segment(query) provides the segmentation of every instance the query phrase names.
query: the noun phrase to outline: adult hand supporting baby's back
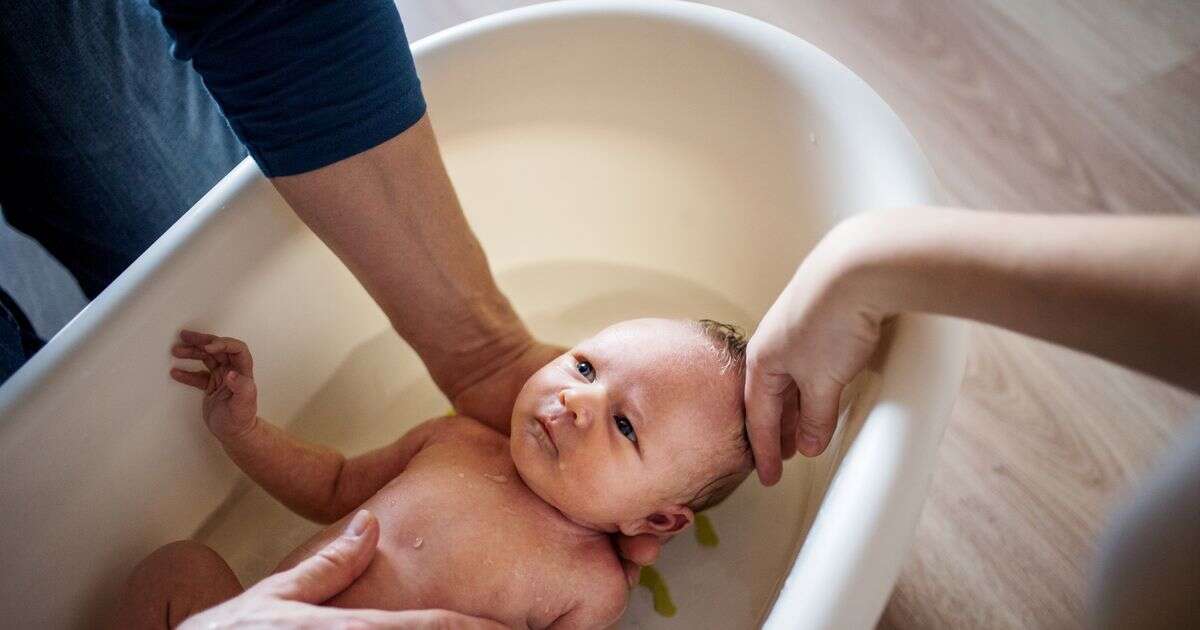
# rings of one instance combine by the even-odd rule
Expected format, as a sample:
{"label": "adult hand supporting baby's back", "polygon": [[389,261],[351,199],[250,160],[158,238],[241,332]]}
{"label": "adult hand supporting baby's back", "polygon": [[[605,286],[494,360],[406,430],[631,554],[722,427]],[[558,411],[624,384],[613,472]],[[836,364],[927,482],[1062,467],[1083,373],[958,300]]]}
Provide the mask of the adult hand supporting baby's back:
{"label": "adult hand supporting baby's back", "polygon": [[291,569],[268,577],[231,600],[186,619],[179,627],[184,630],[198,630],[212,628],[325,628],[352,625],[356,627],[417,629],[454,627],[498,630],[504,627],[496,622],[442,610],[397,611],[327,608],[318,605],[344,590],[364,572],[374,556],[380,533],[378,521],[367,510],[357,513],[344,532],[319,552]]}

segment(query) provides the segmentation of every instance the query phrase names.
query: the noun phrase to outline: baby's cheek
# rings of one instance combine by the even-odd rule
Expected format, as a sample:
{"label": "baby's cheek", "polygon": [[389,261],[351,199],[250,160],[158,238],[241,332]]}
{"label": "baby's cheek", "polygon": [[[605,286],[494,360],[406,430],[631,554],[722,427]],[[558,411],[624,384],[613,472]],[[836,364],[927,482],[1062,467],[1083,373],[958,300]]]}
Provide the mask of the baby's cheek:
{"label": "baby's cheek", "polygon": [[645,481],[635,468],[629,466],[609,465],[597,471],[596,477],[592,480],[594,490],[590,495],[599,499],[610,513],[623,512],[642,503],[648,489]]}

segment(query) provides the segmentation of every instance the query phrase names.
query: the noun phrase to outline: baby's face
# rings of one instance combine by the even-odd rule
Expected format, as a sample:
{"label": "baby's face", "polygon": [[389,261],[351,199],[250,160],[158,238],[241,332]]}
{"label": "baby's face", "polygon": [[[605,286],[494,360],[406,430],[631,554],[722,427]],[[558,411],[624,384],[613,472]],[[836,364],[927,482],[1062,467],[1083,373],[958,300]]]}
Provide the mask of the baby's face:
{"label": "baby's face", "polygon": [[648,517],[666,503],[684,504],[693,497],[683,495],[710,471],[719,470],[723,462],[715,461],[742,432],[742,379],[736,369],[723,370],[717,353],[700,332],[687,322],[659,319],[643,319],[618,323],[587,339],[538,371],[527,381],[515,402],[511,427],[511,453],[519,473],[532,490],[576,522],[613,532],[622,522]]}

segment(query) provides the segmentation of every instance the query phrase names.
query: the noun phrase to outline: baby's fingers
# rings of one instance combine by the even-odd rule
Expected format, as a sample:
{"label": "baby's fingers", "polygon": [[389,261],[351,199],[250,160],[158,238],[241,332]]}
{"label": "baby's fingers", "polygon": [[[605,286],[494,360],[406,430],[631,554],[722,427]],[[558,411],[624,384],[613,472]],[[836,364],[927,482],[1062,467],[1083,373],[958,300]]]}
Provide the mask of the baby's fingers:
{"label": "baby's fingers", "polygon": [[217,361],[207,353],[197,347],[185,344],[177,344],[171,348],[171,353],[174,357],[186,359],[193,359],[202,361],[209,370],[215,369],[217,365]]}
{"label": "baby's fingers", "polygon": [[222,337],[202,346],[204,351],[218,356],[218,360],[222,360],[221,355],[226,355],[233,369],[248,377],[252,377],[253,361],[247,345],[240,340],[234,338]]}
{"label": "baby's fingers", "polygon": [[170,371],[170,376],[175,380],[181,383],[203,390],[207,390],[209,383],[209,371],[189,371],[173,367]]}
{"label": "baby's fingers", "polygon": [[218,338],[214,335],[184,329],[180,331],[179,336],[184,343],[195,346],[202,346]]}

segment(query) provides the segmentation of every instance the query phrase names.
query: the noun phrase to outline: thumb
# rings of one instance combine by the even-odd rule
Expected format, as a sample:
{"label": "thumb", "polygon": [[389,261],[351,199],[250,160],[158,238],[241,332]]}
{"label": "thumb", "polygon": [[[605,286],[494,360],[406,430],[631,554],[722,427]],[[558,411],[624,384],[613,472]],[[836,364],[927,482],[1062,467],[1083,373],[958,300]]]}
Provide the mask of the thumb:
{"label": "thumb", "polygon": [[319,604],[342,592],[364,572],[374,556],[380,533],[378,522],[368,510],[360,510],[353,518],[339,537],[329,543],[317,553],[289,570],[272,576],[262,581],[263,588],[271,591],[281,599],[314,604]]}
{"label": "thumb", "polygon": [[617,544],[620,556],[638,565],[645,566],[653,564],[657,559],[665,541],[656,536],[649,534],[642,534],[634,536],[617,535]]}
{"label": "thumb", "polygon": [[224,379],[224,383],[234,395],[244,398],[248,397],[251,400],[255,400],[257,395],[256,384],[252,377],[230,369],[225,375]]}

